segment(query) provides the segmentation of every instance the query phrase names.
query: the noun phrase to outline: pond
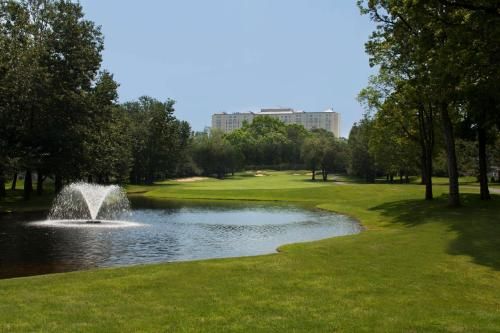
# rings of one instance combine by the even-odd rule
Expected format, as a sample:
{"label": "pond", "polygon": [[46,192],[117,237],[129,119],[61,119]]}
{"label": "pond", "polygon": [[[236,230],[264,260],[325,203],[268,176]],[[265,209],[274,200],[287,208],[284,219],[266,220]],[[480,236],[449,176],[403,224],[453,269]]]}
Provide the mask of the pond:
{"label": "pond", "polygon": [[216,258],[247,256],[274,253],[278,247],[285,244],[317,240],[331,237],[359,233],[360,225],[349,217],[317,210],[308,210],[294,206],[271,204],[215,202],[203,203],[142,200],[132,200],[132,214],[125,219],[135,223],[114,223],[112,228],[86,224],[69,227],[57,223],[33,222],[46,217],[35,214],[4,216],[0,221],[0,278],[23,276],[79,270],[92,268]]}

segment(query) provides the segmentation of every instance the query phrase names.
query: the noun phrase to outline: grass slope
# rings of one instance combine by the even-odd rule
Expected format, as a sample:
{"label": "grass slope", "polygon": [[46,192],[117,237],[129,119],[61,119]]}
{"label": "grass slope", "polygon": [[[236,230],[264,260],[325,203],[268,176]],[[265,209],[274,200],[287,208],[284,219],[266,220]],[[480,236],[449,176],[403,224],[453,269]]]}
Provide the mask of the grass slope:
{"label": "grass slope", "polygon": [[277,255],[107,269],[6,280],[0,280],[0,331],[93,331],[108,332],[141,331],[219,332],[224,331],[296,331],[313,332],[336,331],[371,332],[377,331],[422,332],[500,332],[500,198],[497,194],[492,202],[479,202],[477,194],[463,194],[465,207],[454,210],[446,207],[445,186],[436,186],[435,192],[438,199],[433,202],[422,201],[423,189],[420,185],[371,185],[310,182],[307,176],[288,173],[269,173],[264,177],[241,175],[225,181],[211,180],[189,183],[166,182],[153,187],[130,187],[129,191],[156,198],[196,199],[269,200],[292,201],[298,204],[342,212],[358,218],[367,229],[361,234],[302,244],[285,245]]}

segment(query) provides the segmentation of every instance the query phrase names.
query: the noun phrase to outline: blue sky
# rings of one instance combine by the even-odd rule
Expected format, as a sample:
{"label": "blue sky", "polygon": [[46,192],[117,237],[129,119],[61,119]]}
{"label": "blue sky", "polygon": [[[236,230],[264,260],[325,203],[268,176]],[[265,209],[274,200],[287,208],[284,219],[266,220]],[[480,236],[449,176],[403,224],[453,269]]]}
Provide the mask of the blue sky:
{"label": "blue sky", "polygon": [[347,136],[352,124],[362,116],[362,109],[356,100],[357,93],[367,84],[368,76],[373,72],[368,65],[368,59],[364,52],[364,44],[374,27],[367,17],[360,15],[354,0],[185,0],[169,1],[161,0],[80,0],[87,17],[101,26],[105,39],[105,50],[103,56],[103,67],[112,72],[120,85],[120,102],[133,100],[145,94],[163,100],[170,98],[176,100],[176,113],[178,118],[189,121],[195,131],[210,125],[212,112],[230,112],[278,106],[291,107],[308,111],[320,111],[330,107],[342,114],[342,136]]}

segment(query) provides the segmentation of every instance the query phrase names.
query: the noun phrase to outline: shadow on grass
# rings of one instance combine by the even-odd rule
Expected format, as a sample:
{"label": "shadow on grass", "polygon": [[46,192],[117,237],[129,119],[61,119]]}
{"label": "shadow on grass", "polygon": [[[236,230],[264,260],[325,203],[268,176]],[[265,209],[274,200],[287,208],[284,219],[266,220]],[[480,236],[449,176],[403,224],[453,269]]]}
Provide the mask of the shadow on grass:
{"label": "shadow on grass", "polygon": [[30,200],[24,200],[23,195],[23,190],[6,190],[6,197],[0,199],[0,213],[22,211],[20,212],[31,211],[44,211],[49,209],[52,201],[55,196],[52,191],[45,191],[41,196],[36,194],[36,192],[32,193]]}
{"label": "shadow on grass", "polygon": [[475,263],[500,270],[500,196],[494,195],[493,200],[486,202],[479,200],[479,195],[473,194],[462,194],[463,207],[457,208],[447,207],[447,196],[444,195],[430,202],[422,200],[404,200],[387,203],[372,208],[369,210],[377,211],[394,223],[398,223],[411,227],[428,223],[443,223],[459,235],[449,244],[448,253],[454,255],[467,255],[473,258]]}
{"label": "shadow on grass", "polygon": [[308,178],[303,178],[295,180],[294,181],[318,183],[334,183],[347,184],[370,185],[383,185],[398,186],[411,185],[415,185],[415,183],[400,183],[399,180],[392,183],[388,182],[384,180],[378,179],[373,182],[369,182],[361,179],[350,178],[333,176],[328,177],[327,181],[323,181],[321,175],[317,175],[316,180],[312,180],[310,175]]}

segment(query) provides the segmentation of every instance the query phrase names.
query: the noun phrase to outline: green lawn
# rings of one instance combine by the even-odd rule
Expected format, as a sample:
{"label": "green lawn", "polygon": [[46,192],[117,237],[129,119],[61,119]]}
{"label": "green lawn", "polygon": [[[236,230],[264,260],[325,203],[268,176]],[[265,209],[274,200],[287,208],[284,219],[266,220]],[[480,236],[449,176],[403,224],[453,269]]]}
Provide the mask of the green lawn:
{"label": "green lawn", "polygon": [[325,332],[338,331],[367,332],[500,332],[500,196],[495,194],[492,202],[479,202],[476,188],[463,188],[464,208],[452,209],[446,207],[446,184],[435,186],[436,201],[423,202],[423,187],[415,184],[401,185],[311,182],[305,174],[269,172],[263,177],[242,174],[227,180],[208,180],[190,183],[169,182],[149,187],[130,186],[130,192],[160,199],[233,200],[269,200],[284,201],[341,212],[358,218],[367,229],[361,234],[302,244],[284,246],[278,254],[264,256],[106,269],[5,280],[0,280],[0,331],[66,331],[71,332],[96,331],[105,332],[160,331],[201,332],[242,331]]}

